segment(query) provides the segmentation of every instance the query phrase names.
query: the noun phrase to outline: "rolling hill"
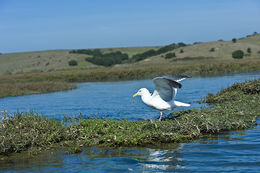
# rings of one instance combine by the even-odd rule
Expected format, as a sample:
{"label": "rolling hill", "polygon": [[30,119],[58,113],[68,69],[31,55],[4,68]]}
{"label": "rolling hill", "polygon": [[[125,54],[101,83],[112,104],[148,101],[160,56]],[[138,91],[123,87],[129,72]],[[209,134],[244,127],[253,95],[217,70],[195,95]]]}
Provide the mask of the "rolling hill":
{"label": "rolling hill", "polygon": [[[244,38],[237,39],[236,42],[230,41],[222,41],[222,40],[211,42],[196,43],[175,49],[149,57],[137,62],[131,62],[127,61],[122,64],[113,65],[114,67],[135,66],[166,64],[183,63],[191,62],[195,60],[198,61],[232,60],[232,52],[236,50],[242,50],[245,54],[244,59],[256,58],[260,58],[260,34],[255,33]],[[69,52],[72,50],[49,50],[45,51],[13,53],[3,54],[0,55],[0,74],[15,74],[33,72],[67,71],[100,68],[104,68],[84,60],[88,57],[92,57],[90,55],[82,54],[73,54]],[[99,49],[103,54],[119,51],[128,54],[130,60],[135,54],[141,54],[150,50],[158,50],[164,46],[158,46],[156,47],[137,47],[115,48],[109,48]],[[69,66],[68,63],[71,60],[75,60],[78,62],[78,66]],[[167,53],[175,53],[176,57],[165,59]],[[250,48],[251,54],[247,53],[248,48]]]}

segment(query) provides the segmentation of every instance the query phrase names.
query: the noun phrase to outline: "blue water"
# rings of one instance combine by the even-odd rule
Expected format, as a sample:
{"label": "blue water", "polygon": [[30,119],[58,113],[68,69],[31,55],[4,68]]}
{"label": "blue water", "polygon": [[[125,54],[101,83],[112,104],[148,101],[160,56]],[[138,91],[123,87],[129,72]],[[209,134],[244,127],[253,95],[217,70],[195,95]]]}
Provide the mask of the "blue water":
{"label": "blue water", "polygon": [[[72,90],[70,91],[31,95],[16,97],[9,97],[0,99],[0,110],[5,110],[9,113],[29,111],[33,111],[44,114],[48,117],[52,117],[59,118],[65,116],[78,116],[80,113],[87,116],[91,116],[106,117],[116,119],[122,119],[122,118],[131,120],[146,119],[156,119],[159,115],[159,111],[151,109],[142,103],[141,99],[137,97],[133,99],[132,95],[138,91],[139,89],[144,87],[149,89],[152,94],[153,90],[153,84],[151,80],[141,80],[137,81],[111,82],[92,82],[77,84],[79,89]],[[209,93],[216,93],[221,89],[225,88],[235,83],[258,78],[260,72],[258,73],[247,73],[205,78],[200,77],[187,79],[181,82],[184,86],[177,92],[176,100],[191,104],[193,108],[199,108],[201,105],[197,103]],[[184,109],[182,108],[177,108],[177,110]],[[171,113],[166,111],[165,113]]]}
{"label": "blue water", "polygon": [[[0,161],[0,172],[232,172],[258,172],[260,169],[260,127],[258,124],[255,128],[244,131],[235,131],[215,136],[210,139],[206,139],[188,143],[172,144],[156,147],[122,148],[116,149],[100,148],[94,147],[85,149],[82,154],[67,154],[61,149],[57,151],[42,153],[32,158],[21,155],[11,158],[7,161]],[[142,81],[110,82],[98,82],[78,84],[78,89],[71,91],[37,95],[32,95],[17,97],[9,97],[0,99],[0,108],[10,113],[18,111],[28,111],[32,110],[45,114],[49,117],[59,118],[68,115],[76,115],[80,113],[84,115],[106,117],[118,119],[125,118],[132,120],[145,119],[153,119],[158,117],[158,111],[151,109],[143,104],[139,98],[132,98],[132,96],[140,87],[147,87],[150,91],[154,90],[151,80],[144,80]],[[179,90],[176,99],[183,102],[191,103],[193,107],[198,108],[201,106],[198,102],[206,96],[209,92],[214,93],[235,83],[253,79],[258,79],[260,75],[259,71],[254,73],[247,73],[233,74],[215,77],[197,78],[188,79],[182,82],[183,88]]]}

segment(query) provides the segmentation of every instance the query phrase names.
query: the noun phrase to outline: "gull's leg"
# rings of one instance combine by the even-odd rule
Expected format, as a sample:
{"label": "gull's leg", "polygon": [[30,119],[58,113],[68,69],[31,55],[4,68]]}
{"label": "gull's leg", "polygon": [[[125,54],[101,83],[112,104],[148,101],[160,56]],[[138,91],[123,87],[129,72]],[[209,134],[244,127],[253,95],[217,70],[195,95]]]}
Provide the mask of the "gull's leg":
{"label": "gull's leg", "polygon": [[160,122],[163,114],[163,113],[164,112],[160,112],[160,116],[159,120]]}

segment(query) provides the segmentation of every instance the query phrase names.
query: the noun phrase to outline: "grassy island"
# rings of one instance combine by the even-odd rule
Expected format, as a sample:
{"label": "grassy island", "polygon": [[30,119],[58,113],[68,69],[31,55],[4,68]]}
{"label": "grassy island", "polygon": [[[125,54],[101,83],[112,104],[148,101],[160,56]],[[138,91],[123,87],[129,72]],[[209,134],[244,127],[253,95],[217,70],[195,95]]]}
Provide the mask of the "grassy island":
{"label": "grassy island", "polygon": [[165,143],[176,143],[189,141],[210,135],[219,133],[230,130],[246,129],[256,125],[256,119],[260,114],[260,79],[258,80],[250,81],[233,85],[230,87],[221,91],[215,95],[209,93],[204,102],[211,104],[212,108],[204,108],[200,110],[195,109],[184,111],[173,112],[172,114],[175,118],[168,116],[162,121],[151,121],[147,120],[139,121],[135,121],[91,118],[85,119],[79,119],[74,122],[66,123],[53,119],[48,119],[41,115],[37,115],[34,113],[19,113],[15,115],[5,115],[0,123],[0,155],[7,155],[11,153],[15,153],[30,149],[36,149],[37,151],[48,148],[54,144],[68,147],[70,152],[80,152],[83,147],[95,145],[109,147],[132,146],[136,146],[159,145]]}

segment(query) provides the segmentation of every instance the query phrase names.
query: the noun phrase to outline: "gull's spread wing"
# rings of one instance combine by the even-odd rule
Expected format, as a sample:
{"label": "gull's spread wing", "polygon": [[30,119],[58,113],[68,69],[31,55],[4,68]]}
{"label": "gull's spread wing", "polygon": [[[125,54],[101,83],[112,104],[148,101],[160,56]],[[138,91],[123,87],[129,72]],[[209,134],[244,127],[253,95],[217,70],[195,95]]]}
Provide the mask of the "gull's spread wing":
{"label": "gull's spread wing", "polygon": [[171,76],[166,76],[158,77],[154,78],[153,81],[155,88],[154,94],[152,95],[156,95],[159,94],[159,95],[164,101],[168,102],[170,101],[176,96],[177,92],[177,88],[181,88],[183,86],[178,82],[191,77],[184,75],[169,75]]}

